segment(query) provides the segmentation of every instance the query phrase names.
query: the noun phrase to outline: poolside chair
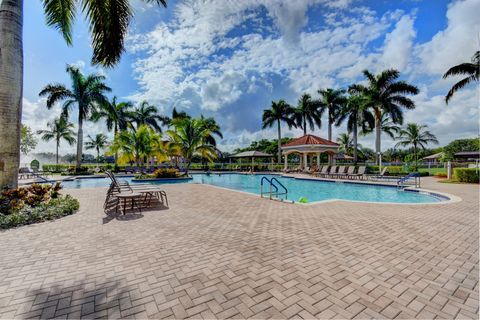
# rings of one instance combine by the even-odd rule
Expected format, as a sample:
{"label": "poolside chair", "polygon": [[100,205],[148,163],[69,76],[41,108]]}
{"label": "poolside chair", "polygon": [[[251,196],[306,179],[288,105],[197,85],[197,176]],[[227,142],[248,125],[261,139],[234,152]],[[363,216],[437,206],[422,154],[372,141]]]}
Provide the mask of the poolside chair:
{"label": "poolside chair", "polygon": [[343,165],[338,167],[338,172],[334,173],[332,173],[330,174],[331,178],[340,178],[345,175],[345,168],[347,168]]}
{"label": "poolside chair", "polygon": [[328,178],[333,178],[337,173],[338,166],[332,166],[330,169],[329,173],[325,176]]}
{"label": "poolside chair", "polygon": [[326,177],[328,175],[330,166],[326,165],[327,166],[323,166],[320,172],[317,173],[316,176],[321,177]]}
{"label": "poolside chair", "polygon": [[350,175],[351,178],[359,179],[363,179],[367,176],[365,174],[366,170],[366,166],[359,166],[358,169],[357,173],[355,174]]}
{"label": "poolside chair", "polygon": [[355,171],[356,167],[354,166],[349,166],[347,169],[346,173],[341,177],[344,178],[349,179],[351,175],[353,175]]}
{"label": "poolside chair", "polygon": [[112,185],[110,186],[120,192],[122,191],[129,192],[133,192],[140,193],[145,195],[145,201],[150,205],[150,200],[154,197],[163,203],[168,207],[168,198],[166,192],[157,186],[150,184],[137,184],[131,185],[126,181],[120,181],[115,177],[113,173],[107,171],[106,173],[108,177],[112,180]]}

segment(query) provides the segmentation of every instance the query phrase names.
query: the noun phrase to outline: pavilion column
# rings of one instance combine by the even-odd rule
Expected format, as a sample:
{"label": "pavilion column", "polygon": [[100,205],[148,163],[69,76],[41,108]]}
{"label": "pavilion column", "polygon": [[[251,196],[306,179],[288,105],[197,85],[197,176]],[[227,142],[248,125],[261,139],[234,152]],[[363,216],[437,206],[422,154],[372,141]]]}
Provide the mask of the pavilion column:
{"label": "pavilion column", "polygon": [[303,169],[305,170],[307,168],[308,164],[308,157],[307,153],[304,153],[303,156],[304,160]]}
{"label": "pavilion column", "polygon": [[286,171],[288,168],[288,154],[284,154],[284,170]]}
{"label": "pavilion column", "polygon": [[317,160],[317,167],[319,167],[320,163],[320,153],[317,153],[317,158],[316,156]]}
{"label": "pavilion column", "polygon": [[333,155],[330,153],[328,153],[328,163],[329,165],[333,165]]}

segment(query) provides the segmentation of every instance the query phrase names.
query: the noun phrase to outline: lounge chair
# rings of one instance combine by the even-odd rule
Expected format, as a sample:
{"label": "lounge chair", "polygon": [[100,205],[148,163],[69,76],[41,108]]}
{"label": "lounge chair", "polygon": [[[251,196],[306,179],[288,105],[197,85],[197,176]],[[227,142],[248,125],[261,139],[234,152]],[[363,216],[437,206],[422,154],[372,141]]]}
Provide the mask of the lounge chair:
{"label": "lounge chair", "polygon": [[358,169],[357,173],[349,175],[349,178],[359,179],[363,179],[367,176],[365,174],[366,170],[366,166],[359,166]]}
{"label": "lounge chair", "polygon": [[323,166],[321,171],[316,174],[319,177],[326,177],[328,175],[330,166],[328,165],[324,166]]}
{"label": "lounge chair", "polygon": [[346,178],[349,179],[351,175],[353,175],[355,171],[356,167],[354,166],[349,166],[348,168],[347,166],[346,174],[345,172],[342,176],[342,178]]}
{"label": "lounge chair", "polygon": [[340,178],[344,176],[345,174],[345,169],[346,167],[342,165],[338,167],[338,172],[334,173],[336,172],[330,174],[330,177],[333,178]]}
{"label": "lounge chair", "polygon": [[326,176],[328,178],[333,178],[333,175],[334,177],[337,173],[338,166],[332,166],[329,172]]}
{"label": "lounge chair", "polygon": [[126,181],[119,181],[111,172],[107,171],[106,174],[112,181],[111,187],[116,191],[120,192],[124,191],[125,192],[133,192],[140,193],[145,195],[145,201],[149,204],[152,197],[156,197],[160,201],[168,206],[168,198],[165,191],[161,189],[157,186],[150,184],[139,184],[131,185]]}

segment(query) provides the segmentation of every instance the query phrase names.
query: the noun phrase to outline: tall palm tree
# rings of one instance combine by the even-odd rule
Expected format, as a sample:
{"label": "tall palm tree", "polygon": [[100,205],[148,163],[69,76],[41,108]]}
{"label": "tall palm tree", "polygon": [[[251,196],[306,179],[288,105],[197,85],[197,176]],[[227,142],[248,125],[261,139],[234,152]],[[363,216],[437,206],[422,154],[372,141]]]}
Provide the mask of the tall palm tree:
{"label": "tall palm tree", "polygon": [[480,51],[476,51],[469,63],[462,63],[451,68],[443,75],[443,79],[446,79],[447,77],[461,75],[466,75],[467,77],[454,84],[447,94],[445,100],[447,104],[453,95],[455,93],[470,83],[474,81],[479,81],[480,75]]}
{"label": "tall palm tree", "polygon": [[439,143],[436,137],[431,132],[427,130],[427,125],[419,125],[415,123],[408,123],[405,128],[400,129],[397,139],[399,141],[395,147],[406,147],[411,146],[413,150],[415,163],[415,170],[417,170],[418,164],[418,158],[417,154],[418,148],[425,149],[427,144],[430,143],[438,144]]}
{"label": "tall palm tree", "polygon": [[207,137],[213,133],[204,125],[200,119],[184,118],[173,122],[172,124],[175,130],[169,130],[167,132],[171,139],[173,145],[177,148],[180,155],[184,158],[186,165],[185,170],[187,175],[191,164],[193,156],[199,156],[209,161],[213,161],[217,156],[216,148],[211,144],[207,142]]}
{"label": "tall palm tree", "polygon": [[284,100],[280,100],[278,101],[272,101],[270,109],[266,109],[263,111],[262,122],[262,128],[272,127],[275,124],[277,124],[278,141],[277,162],[281,164],[281,122],[285,122],[290,129],[292,126],[296,126],[294,119],[295,109],[291,106]]}
{"label": "tall palm tree", "polygon": [[73,66],[67,66],[67,72],[71,76],[72,88],[68,90],[63,84],[49,84],[40,92],[39,96],[47,96],[47,108],[51,109],[56,102],[64,101],[62,108],[63,116],[68,118],[75,104],[78,108],[78,124],[77,143],[76,168],[80,168],[81,164],[83,144],[83,122],[89,119],[89,116],[94,113],[98,106],[106,103],[107,99],[105,93],[112,90],[104,84],[105,77],[97,74],[93,74],[86,76],[81,73],[79,69]]}
{"label": "tall palm tree", "polygon": [[360,127],[364,130],[369,127],[374,127],[374,119],[372,115],[365,106],[365,97],[359,94],[356,94],[355,90],[349,90],[350,94],[345,103],[340,111],[339,116],[337,117],[335,125],[338,126],[344,121],[347,120],[347,129],[349,133],[352,133],[353,145],[353,150],[354,164],[357,164],[358,158],[358,128]]}
{"label": "tall palm tree", "polygon": [[108,144],[108,140],[106,136],[102,133],[98,133],[93,137],[89,135],[88,136],[89,142],[88,140],[85,144],[85,148],[90,150],[95,149],[97,153],[97,163],[99,163],[100,151],[101,150],[105,148]]}
{"label": "tall palm tree", "polygon": [[160,132],[162,132],[160,123],[164,125],[168,125],[169,121],[168,117],[162,116],[158,114],[158,109],[155,105],[150,105],[147,101],[143,101],[131,114],[132,120],[136,123],[138,127],[142,125],[146,125]]}
{"label": "tall palm tree", "polygon": [[223,135],[220,127],[216,121],[213,117],[209,117],[207,118],[202,115],[199,119],[202,123],[204,129],[209,131],[210,133],[206,138],[206,142],[214,146],[218,145],[217,144],[216,141],[215,136],[220,137],[218,138],[223,139]]}
{"label": "tall palm tree", "polygon": [[304,93],[300,98],[298,102],[297,107],[295,110],[295,122],[297,126],[303,129],[305,136],[307,131],[307,124],[312,132],[315,128],[316,125],[319,129],[321,126],[321,121],[322,111],[320,107],[321,105],[319,101],[312,99],[311,95]]}
{"label": "tall palm tree", "polygon": [[341,89],[336,90],[334,89],[328,88],[324,89],[318,90],[318,92],[321,96],[321,108],[325,111],[327,111],[328,123],[328,140],[332,141],[332,127],[336,122],[338,116],[339,118],[340,112],[347,100],[345,96],[345,90]]}
{"label": "tall palm tree", "polygon": [[129,121],[131,120],[131,114],[130,112],[134,105],[130,102],[117,102],[117,98],[115,95],[110,101],[106,101],[100,105],[96,111],[92,115],[92,120],[97,121],[104,118],[108,130],[112,132],[112,129],[115,136],[119,130],[123,130],[127,129]]}
{"label": "tall palm tree", "polygon": [[159,134],[146,125],[141,125],[135,130],[128,130],[120,131],[118,135],[115,138],[110,148],[111,152],[120,154],[119,161],[125,163],[133,161],[137,165],[141,165],[147,158],[156,156],[161,157],[165,155],[163,148],[163,143]]}
{"label": "tall palm tree", "polygon": [[[8,185],[16,188],[18,180],[20,129],[22,115],[23,61],[23,0],[0,1],[0,63],[0,115],[0,142],[0,161],[4,162],[4,170],[0,171],[0,187]],[[57,0],[42,0],[46,17],[46,23],[60,31],[67,43],[72,45],[72,25],[77,12],[83,12],[90,26],[89,30],[91,35],[93,52],[92,63],[111,67],[118,62],[124,49],[124,41],[133,13],[129,0],[94,1],[90,0],[65,1]],[[166,0],[144,0],[148,2],[166,6]]]}
{"label": "tall palm tree", "polygon": [[61,116],[46,124],[50,130],[38,130],[36,134],[40,134],[42,139],[47,142],[54,139],[56,143],[56,164],[60,163],[59,162],[59,148],[61,140],[65,140],[69,145],[73,145],[76,142],[74,130],[74,125],[68,121],[65,117]]}
{"label": "tall palm tree", "polygon": [[379,162],[379,154],[381,151],[381,124],[382,114],[387,114],[394,123],[403,124],[403,108],[408,109],[414,109],[415,105],[413,101],[405,95],[416,94],[419,92],[418,88],[404,81],[398,80],[400,75],[399,71],[392,69],[388,69],[376,75],[372,74],[368,70],[364,70],[363,73],[368,82],[367,86],[356,85],[353,89],[362,93],[367,99],[366,104],[373,114],[375,119],[375,148],[377,163]]}
{"label": "tall palm tree", "polygon": [[[97,121],[101,119],[105,119],[108,131],[112,131],[113,129],[114,137],[118,134],[119,130],[126,130],[131,119],[131,113],[130,111],[133,106],[132,102],[122,102],[118,103],[116,95],[110,101],[107,101],[99,106],[98,110],[92,114],[92,120]],[[114,154],[114,159],[116,170],[118,165],[117,163],[118,154]]]}

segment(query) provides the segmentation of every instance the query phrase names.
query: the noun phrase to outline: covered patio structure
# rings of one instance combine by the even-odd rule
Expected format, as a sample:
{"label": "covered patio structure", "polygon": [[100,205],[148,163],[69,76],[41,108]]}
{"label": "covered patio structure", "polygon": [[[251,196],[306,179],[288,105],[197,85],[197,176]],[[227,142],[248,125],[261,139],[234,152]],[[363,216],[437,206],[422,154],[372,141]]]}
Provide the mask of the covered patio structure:
{"label": "covered patio structure", "polygon": [[[311,134],[308,134],[295,139],[281,146],[282,153],[284,156],[284,169],[288,169],[288,154],[300,154],[300,166],[303,171],[314,163],[314,157],[316,157],[316,165],[320,165],[320,157],[321,153],[326,153],[329,157],[329,164],[334,164],[334,155],[338,153],[340,145],[334,142]],[[310,165],[308,160],[310,157]]]}
{"label": "covered patio structure", "polygon": [[230,165],[231,163],[231,159],[234,158],[239,158],[240,162],[242,158],[251,159],[251,170],[253,173],[254,169],[254,162],[255,158],[271,158],[272,160],[272,165],[273,163],[273,155],[259,151],[244,151],[246,152],[241,152],[230,156]]}

